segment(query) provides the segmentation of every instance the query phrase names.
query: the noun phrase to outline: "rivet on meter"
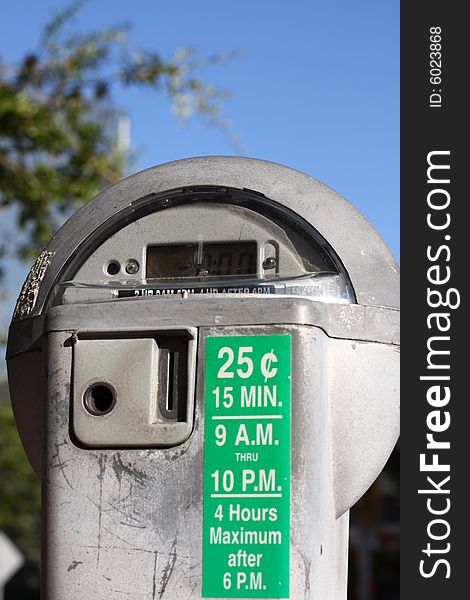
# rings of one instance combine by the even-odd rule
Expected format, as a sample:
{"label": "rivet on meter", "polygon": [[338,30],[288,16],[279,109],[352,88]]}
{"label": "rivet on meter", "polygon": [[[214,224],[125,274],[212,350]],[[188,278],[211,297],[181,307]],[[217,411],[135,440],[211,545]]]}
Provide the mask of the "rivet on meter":
{"label": "rivet on meter", "polygon": [[127,263],[125,267],[125,269],[128,274],[136,274],[139,270],[140,266],[137,260],[133,259],[130,259]]}
{"label": "rivet on meter", "polygon": [[265,259],[262,265],[264,270],[269,270],[273,269],[277,266],[277,262],[275,257],[269,257]]}

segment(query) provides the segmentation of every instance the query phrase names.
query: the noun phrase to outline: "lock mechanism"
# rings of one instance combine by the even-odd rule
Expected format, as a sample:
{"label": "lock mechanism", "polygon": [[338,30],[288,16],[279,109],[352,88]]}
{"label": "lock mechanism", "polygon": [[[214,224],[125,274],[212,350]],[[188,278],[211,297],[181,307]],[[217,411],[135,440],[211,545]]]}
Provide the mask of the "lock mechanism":
{"label": "lock mechanism", "polygon": [[72,429],[78,443],[88,447],[166,447],[181,444],[189,437],[193,426],[193,405],[196,353],[196,328],[156,332],[145,337],[126,337],[115,334],[111,337],[89,334],[74,335],[73,362],[73,388]]}

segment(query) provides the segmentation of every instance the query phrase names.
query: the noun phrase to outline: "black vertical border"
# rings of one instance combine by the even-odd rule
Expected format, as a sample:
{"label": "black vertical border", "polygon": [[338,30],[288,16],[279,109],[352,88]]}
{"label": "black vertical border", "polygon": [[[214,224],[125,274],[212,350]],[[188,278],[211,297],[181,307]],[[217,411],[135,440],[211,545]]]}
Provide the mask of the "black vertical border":
{"label": "black vertical border", "polygon": [[[470,167],[466,139],[470,132],[467,95],[470,27],[463,14],[464,3],[429,0],[424,2],[401,2],[401,167],[402,315],[401,452],[401,521],[402,525],[401,568],[401,600],[459,599],[468,595],[466,578],[470,575],[470,466],[470,394],[467,388],[465,374],[470,371],[470,351],[467,347],[470,334],[470,315],[466,314],[470,271],[467,267],[470,238],[469,222],[470,196],[466,185]],[[450,473],[421,473],[419,466],[419,455],[426,451],[427,415],[433,408],[427,402],[426,391],[431,383],[420,381],[420,376],[426,374],[429,336],[438,335],[435,328],[429,330],[426,319],[433,310],[427,304],[428,268],[435,264],[450,268],[450,282],[440,286],[442,292],[451,287],[460,291],[461,303],[457,309],[437,309],[450,315],[451,326],[448,332],[449,342],[442,342],[442,349],[450,349],[450,355],[441,357],[441,362],[449,364],[451,400],[441,411],[449,411],[451,419],[450,428],[434,437],[451,442],[450,450],[439,451],[439,462],[450,462]],[[450,184],[443,186],[451,194],[449,230],[433,231],[427,224],[427,196],[432,186],[427,181],[427,154],[439,150],[450,150]],[[441,27],[442,81],[438,86],[430,83],[430,27]],[[430,521],[440,518],[447,520],[450,526],[450,536],[439,541],[430,539],[427,529]],[[439,482],[450,474],[450,481],[441,487],[450,489],[450,494],[418,495],[418,489],[433,488],[426,480],[427,474]],[[436,262],[430,262],[427,256],[428,245],[436,251],[441,245],[448,245],[451,253],[449,260],[444,250]],[[427,507],[427,497],[433,498],[434,508],[444,508],[448,497],[451,503],[449,511],[441,516],[430,514]],[[425,560],[424,569],[429,573],[440,558],[449,561],[450,577],[445,563],[438,564],[434,576],[426,578],[419,573],[420,561]],[[429,98],[433,89],[441,90],[442,106],[430,108]],[[446,526],[433,525],[432,533],[444,536]],[[435,553],[425,554],[428,542]]]}

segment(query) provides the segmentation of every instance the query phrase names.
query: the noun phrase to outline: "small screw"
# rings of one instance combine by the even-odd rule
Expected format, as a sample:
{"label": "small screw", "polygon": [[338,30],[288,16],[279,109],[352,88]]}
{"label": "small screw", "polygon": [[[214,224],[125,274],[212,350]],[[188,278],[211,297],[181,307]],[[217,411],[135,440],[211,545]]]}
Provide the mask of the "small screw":
{"label": "small screw", "polygon": [[263,269],[268,270],[275,268],[277,264],[276,258],[274,257],[269,257],[265,259],[262,265],[263,267]]}
{"label": "small screw", "polygon": [[137,260],[133,259],[130,259],[127,263],[125,269],[127,273],[132,275],[137,273],[139,270],[140,266]]}

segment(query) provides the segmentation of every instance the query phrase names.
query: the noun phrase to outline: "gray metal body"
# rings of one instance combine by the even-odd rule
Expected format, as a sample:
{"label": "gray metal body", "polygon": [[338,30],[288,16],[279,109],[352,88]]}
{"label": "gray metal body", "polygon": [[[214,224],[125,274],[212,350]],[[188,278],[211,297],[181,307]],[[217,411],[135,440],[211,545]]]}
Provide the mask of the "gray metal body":
{"label": "gray metal body", "polygon": [[[119,317],[121,335],[138,332],[143,337],[162,326],[181,327],[186,315],[166,299],[137,301],[123,315],[117,304],[104,307],[98,324],[91,314],[92,306],[79,305],[54,309],[46,326],[47,363],[53,366],[48,375],[47,426],[45,475],[48,479],[45,498],[46,522],[46,598],[119,598],[129,595],[136,598],[201,599],[202,510],[204,397],[204,352],[206,335],[265,335],[289,332],[293,337],[292,467],[291,536],[291,598],[327,598],[334,600],[345,598],[347,578],[348,508],[361,496],[379,472],[398,433],[396,364],[398,360],[396,319],[376,342],[353,337],[344,339],[327,336],[347,321],[348,306],[333,323],[322,320],[322,306],[306,306],[309,301],[275,298],[253,300],[248,297],[220,301],[209,311],[206,303],[192,297],[181,301],[198,325],[198,364],[194,429],[186,443],[168,449],[87,449],[77,447],[69,437],[70,386],[74,353],[82,342],[72,340],[79,333],[94,333],[97,337],[114,329]],[[362,337],[379,338],[373,314],[362,323]],[[367,360],[381,373],[374,384],[359,366]],[[266,320],[267,300],[269,312],[286,322],[282,325],[258,324]]]}
{"label": "gray metal body", "polygon": [[[397,438],[399,417],[398,384],[399,324],[397,266],[382,240],[357,211],[336,193],[304,174],[267,162],[213,156],[163,165],[129,178],[106,191],[72,217],[38,259],[20,297],[10,332],[8,352],[9,381],[18,425],[27,454],[43,481],[44,541],[43,589],[46,600],[85,598],[201,599],[205,364],[206,336],[267,335],[292,335],[292,410],[290,560],[290,599],[344,600],[346,593],[349,508],[360,498],[381,470]],[[75,285],[91,281],[108,256],[121,262],[132,257],[145,264],[145,244],[174,241],[185,228],[162,211],[164,227],[159,232],[157,212],[117,230],[85,256],[83,246],[101,235],[108,222],[144,204],[148,195],[189,186],[227,186],[254,191],[289,209],[315,228],[338,266],[338,274],[312,280],[307,296],[298,282],[269,297],[256,294],[206,294],[116,299],[113,284],[88,288]],[[181,420],[163,407],[155,390],[164,389],[161,367],[166,357],[160,336],[187,336],[187,414]],[[84,390],[103,378],[126,399],[114,412],[97,417],[84,409]],[[252,233],[233,232],[262,240],[260,260],[278,244],[286,248],[288,269],[301,268],[295,250],[276,228],[260,218],[252,223]],[[65,279],[74,280],[65,290],[56,286]],[[195,232],[207,219],[192,219]],[[229,218],[240,221],[239,210],[232,209]],[[218,227],[216,218],[206,229],[213,232]],[[225,226],[228,236],[232,229],[228,220]],[[204,206],[193,213],[204,215]]]}

